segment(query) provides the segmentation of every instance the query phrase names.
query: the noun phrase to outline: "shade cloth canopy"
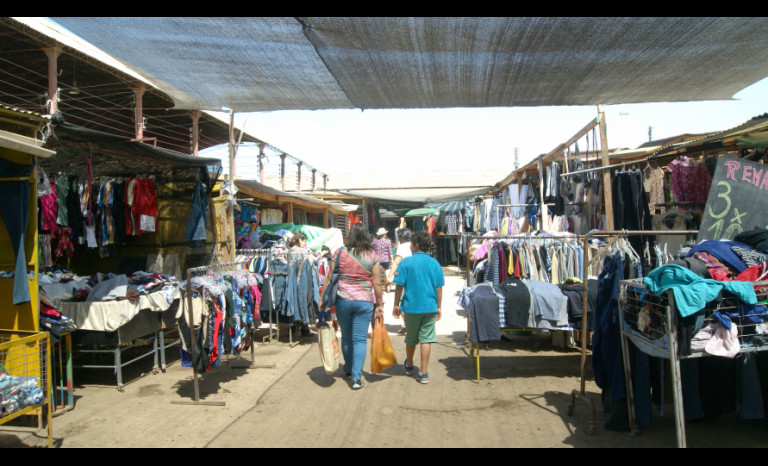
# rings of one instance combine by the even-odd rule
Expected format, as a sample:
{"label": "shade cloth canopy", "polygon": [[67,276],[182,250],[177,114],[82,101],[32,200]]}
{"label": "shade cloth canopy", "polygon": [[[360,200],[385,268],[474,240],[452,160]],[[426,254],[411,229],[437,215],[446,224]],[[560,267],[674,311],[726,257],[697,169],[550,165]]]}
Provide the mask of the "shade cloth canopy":
{"label": "shade cloth canopy", "polygon": [[300,17],[53,17],[53,21],[121,61],[173,98],[177,109],[254,111],[358,108],[367,109],[584,105],[729,99],[739,91],[768,75],[768,19],[763,17],[653,17],[512,17],[506,18],[430,17]]}

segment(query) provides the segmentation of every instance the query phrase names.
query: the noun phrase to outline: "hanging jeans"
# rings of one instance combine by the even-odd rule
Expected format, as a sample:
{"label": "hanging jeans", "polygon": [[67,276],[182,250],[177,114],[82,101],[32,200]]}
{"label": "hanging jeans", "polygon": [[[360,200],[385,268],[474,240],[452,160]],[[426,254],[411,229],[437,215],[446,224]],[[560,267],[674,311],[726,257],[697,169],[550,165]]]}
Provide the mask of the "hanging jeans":
{"label": "hanging jeans", "polygon": [[608,390],[612,401],[624,400],[626,396],[626,391],[622,358],[621,338],[618,317],[618,298],[620,281],[624,279],[623,268],[623,260],[620,253],[605,258],[603,270],[598,278],[598,293],[594,318],[593,351],[592,362],[595,381],[599,388],[603,390]]}
{"label": "hanging jeans", "polygon": [[336,307],[336,313],[342,336],[341,341],[341,348],[344,359],[344,371],[351,376],[352,380],[361,380],[363,367],[367,351],[367,333],[374,307],[373,303],[368,301],[354,301],[337,298]]}
{"label": "hanging jeans", "polygon": [[206,218],[206,214],[208,211],[208,200],[203,183],[198,179],[193,196],[191,210],[185,234],[185,242],[191,247],[201,247],[207,239],[205,228]]}
{"label": "hanging jeans", "polygon": [[[28,224],[30,187],[28,181],[2,181],[0,185],[0,213],[9,235],[15,255],[13,298],[13,305],[31,302],[27,272],[25,248],[25,237]],[[4,159],[0,158],[0,177],[6,178],[15,177],[28,177],[32,172],[33,166],[17,164]]]}

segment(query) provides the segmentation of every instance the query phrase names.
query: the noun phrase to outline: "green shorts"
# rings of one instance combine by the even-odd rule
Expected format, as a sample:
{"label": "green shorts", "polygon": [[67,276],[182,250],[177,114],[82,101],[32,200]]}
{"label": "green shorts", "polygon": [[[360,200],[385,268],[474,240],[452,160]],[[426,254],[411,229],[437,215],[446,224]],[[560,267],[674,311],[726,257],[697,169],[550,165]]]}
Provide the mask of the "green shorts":
{"label": "green shorts", "polygon": [[405,343],[412,346],[421,343],[437,343],[436,330],[436,311],[435,313],[415,314],[410,314],[404,313],[402,314],[406,329]]}

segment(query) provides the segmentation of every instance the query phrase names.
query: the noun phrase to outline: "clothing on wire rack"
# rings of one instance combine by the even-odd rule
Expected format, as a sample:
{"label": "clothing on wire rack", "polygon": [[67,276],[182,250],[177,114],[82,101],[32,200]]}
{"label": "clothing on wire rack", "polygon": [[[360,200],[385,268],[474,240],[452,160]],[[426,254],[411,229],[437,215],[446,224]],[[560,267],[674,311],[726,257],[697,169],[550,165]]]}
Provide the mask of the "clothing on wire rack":
{"label": "clothing on wire rack", "polygon": [[[220,365],[222,354],[236,354],[249,348],[253,343],[252,338],[256,328],[261,324],[260,306],[262,299],[260,286],[263,282],[263,277],[245,270],[216,271],[212,269],[202,276],[192,277],[186,285],[186,293],[192,292],[193,310],[187,309],[187,296],[183,297],[177,318],[182,345],[181,354],[182,367],[192,367],[200,374]],[[189,321],[192,320],[194,328],[194,340],[190,341]]]}
{"label": "clothing on wire rack", "polygon": [[[652,230],[652,220],[649,208],[647,194],[644,188],[641,171],[637,170],[628,171],[615,173],[612,183],[613,194],[614,228],[618,230],[622,229],[629,230]],[[631,236],[629,241],[635,251],[642,255],[644,251],[650,251],[655,241],[653,236]],[[644,265],[647,271],[651,269],[650,259]]]}

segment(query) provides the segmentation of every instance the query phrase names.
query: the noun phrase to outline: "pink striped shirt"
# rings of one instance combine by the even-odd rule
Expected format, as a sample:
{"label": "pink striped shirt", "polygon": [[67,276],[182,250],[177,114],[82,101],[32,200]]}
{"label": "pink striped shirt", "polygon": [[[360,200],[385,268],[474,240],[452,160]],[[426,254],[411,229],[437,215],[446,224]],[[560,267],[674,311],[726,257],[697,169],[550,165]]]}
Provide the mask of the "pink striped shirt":
{"label": "pink striped shirt", "polygon": [[373,250],[365,252],[360,256],[350,254],[345,247],[340,255],[339,269],[341,276],[339,282],[338,297],[345,300],[364,301],[374,302],[374,297],[372,277],[372,272],[373,268],[378,261],[376,254]]}

